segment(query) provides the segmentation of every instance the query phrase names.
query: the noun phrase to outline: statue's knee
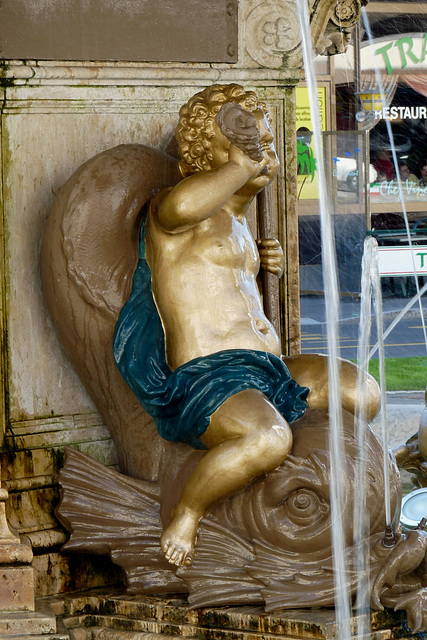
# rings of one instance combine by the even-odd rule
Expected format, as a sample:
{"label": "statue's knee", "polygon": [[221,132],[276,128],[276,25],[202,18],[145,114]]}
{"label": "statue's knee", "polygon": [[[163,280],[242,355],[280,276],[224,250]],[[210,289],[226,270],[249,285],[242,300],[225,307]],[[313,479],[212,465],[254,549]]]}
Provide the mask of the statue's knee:
{"label": "statue's knee", "polygon": [[359,370],[358,366],[353,363],[344,360],[341,364],[340,372],[341,396],[343,408],[354,414],[358,411],[360,407],[368,422],[372,421],[379,411],[381,403],[381,397],[379,385],[373,377],[367,373],[364,379],[362,388],[358,389],[358,382]]}
{"label": "statue's knee", "polygon": [[268,466],[267,470],[273,469],[280,465],[284,461],[291,450],[293,440],[291,431],[287,423],[278,421],[278,424],[275,424],[268,428],[264,428],[260,433],[258,442],[257,451],[259,458],[264,461],[264,467]]}
{"label": "statue's knee", "polygon": [[354,414],[361,408],[367,422],[371,422],[379,412],[381,405],[381,396],[379,387],[376,381],[370,376],[368,376],[365,381],[363,388],[359,394],[355,385],[350,387],[343,387],[341,395],[343,408]]}

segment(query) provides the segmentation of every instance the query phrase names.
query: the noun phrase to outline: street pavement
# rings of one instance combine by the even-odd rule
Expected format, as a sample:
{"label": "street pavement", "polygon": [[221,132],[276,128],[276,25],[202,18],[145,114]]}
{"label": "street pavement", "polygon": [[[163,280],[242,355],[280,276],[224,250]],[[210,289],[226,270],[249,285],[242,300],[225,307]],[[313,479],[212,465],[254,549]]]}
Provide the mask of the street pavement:
{"label": "street pavement", "polygon": [[[413,435],[418,431],[422,415],[425,408],[425,396],[424,391],[402,391],[398,392],[387,392],[386,413],[386,423],[388,443],[388,447],[392,449],[404,443]],[[410,471],[400,470],[403,496],[415,489]],[[370,426],[381,442],[383,441],[382,432],[382,412],[373,421]]]}
{"label": "street pavement", "polygon": [[[427,347],[425,342],[420,310],[418,301],[405,315],[392,331],[385,341],[385,357],[400,357],[427,356]],[[316,352],[321,353],[327,353],[327,330],[325,304],[323,296],[301,296],[301,334],[302,340],[301,349],[302,353]],[[342,298],[340,306],[340,317],[338,322],[340,355],[345,358],[356,359],[360,313],[360,301],[356,298]],[[385,330],[403,308],[407,305],[409,298],[403,297],[392,297],[383,299],[383,325]],[[376,317],[372,316],[371,348],[376,344]],[[425,322],[427,322],[427,294],[421,298]]]}
{"label": "street pavement", "polygon": [[[399,392],[387,392],[386,418],[389,446],[392,448],[404,442],[418,430],[422,413],[425,407],[425,398],[424,391],[401,391]],[[417,302],[405,315],[386,340],[385,357],[400,357],[427,356],[427,348],[425,343],[420,310]],[[325,304],[323,296],[301,296],[301,315],[302,353],[327,353]],[[340,306],[339,335],[340,355],[345,358],[356,359],[360,313],[360,301],[356,298],[342,298]],[[384,329],[392,322],[409,301],[408,297],[391,297],[383,299]],[[370,425],[381,441],[382,419],[380,414]],[[371,348],[376,342],[376,320],[373,315],[372,320],[373,329],[370,342]],[[427,294],[421,298],[424,318],[427,323]],[[377,352],[373,357],[379,357]]]}
{"label": "street pavement", "polygon": [[[393,448],[405,442],[418,431],[422,414],[425,408],[425,391],[402,391],[400,392],[387,392],[386,415],[386,421],[389,447]],[[382,440],[382,417],[380,413],[372,422],[371,427],[376,435]]]}

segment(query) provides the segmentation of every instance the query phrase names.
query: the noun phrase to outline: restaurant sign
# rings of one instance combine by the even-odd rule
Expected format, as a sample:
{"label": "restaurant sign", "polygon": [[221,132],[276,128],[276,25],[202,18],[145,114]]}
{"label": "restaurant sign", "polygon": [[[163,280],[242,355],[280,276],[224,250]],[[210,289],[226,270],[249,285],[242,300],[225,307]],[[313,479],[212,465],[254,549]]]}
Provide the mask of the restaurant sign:
{"label": "restaurant sign", "polygon": [[390,74],[394,71],[403,70],[409,66],[419,68],[426,66],[427,52],[427,33],[422,35],[406,35],[402,37],[381,43],[381,46],[376,48],[373,55],[377,58],[377,63],[380,68],[385,66],[388,74]]}
{"label": "restaurant sign", "polygon": [[393,120],[397,119],[401,120],[408,119],[427,119],[427,107],[423,106],[410,107],[408,106],[393,106],[389,107],[385,107],[380,110],[371,112],[375,115],[375,119],[388,119]]}
{"label": "restaurant sign", "polygon": [[[427,33],[408,33],[393,37],[374,39],[371,44],[368,40],[362,44],[360,51],[360,65],[361,71],[383,70],[389,75],[403,71],[416,72],[427,70]],[[354,62],[354,47],[349,46],[345,53],[334,56],[335,69],[346,71],[353,68]]]}

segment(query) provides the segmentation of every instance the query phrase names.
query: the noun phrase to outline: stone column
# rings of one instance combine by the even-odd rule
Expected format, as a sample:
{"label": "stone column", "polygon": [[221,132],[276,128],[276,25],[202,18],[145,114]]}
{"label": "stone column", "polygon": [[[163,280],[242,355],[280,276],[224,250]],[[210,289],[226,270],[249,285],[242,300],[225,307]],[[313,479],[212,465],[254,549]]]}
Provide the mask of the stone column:
{"label": "stone column", "polygon": [[0,612],[13,611],[33,611],[35,607],[34,600],[34,571],[31,563],[33,556],[31,544],[25,540],[21,542],[20,538],[11,531],[6,516],[6,502],[8,498],[8,491],[4,488],[0,488]]}

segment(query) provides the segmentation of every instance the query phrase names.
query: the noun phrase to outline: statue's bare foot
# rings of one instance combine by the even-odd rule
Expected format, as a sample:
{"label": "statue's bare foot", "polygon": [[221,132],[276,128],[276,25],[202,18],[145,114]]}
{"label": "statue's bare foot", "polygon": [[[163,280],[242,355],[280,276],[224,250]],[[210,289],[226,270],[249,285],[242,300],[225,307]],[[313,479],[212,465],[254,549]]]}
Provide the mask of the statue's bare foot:
{"label": "statue's bare foot", "polygon": [[188,566],[192,564],[194,556],[194,547],[200,515],[190,509],[186,508],[178,511],[174,514],[171,522],[164,532],[161,538],[161,547],[167,560],[172,564],[179,566]]}

